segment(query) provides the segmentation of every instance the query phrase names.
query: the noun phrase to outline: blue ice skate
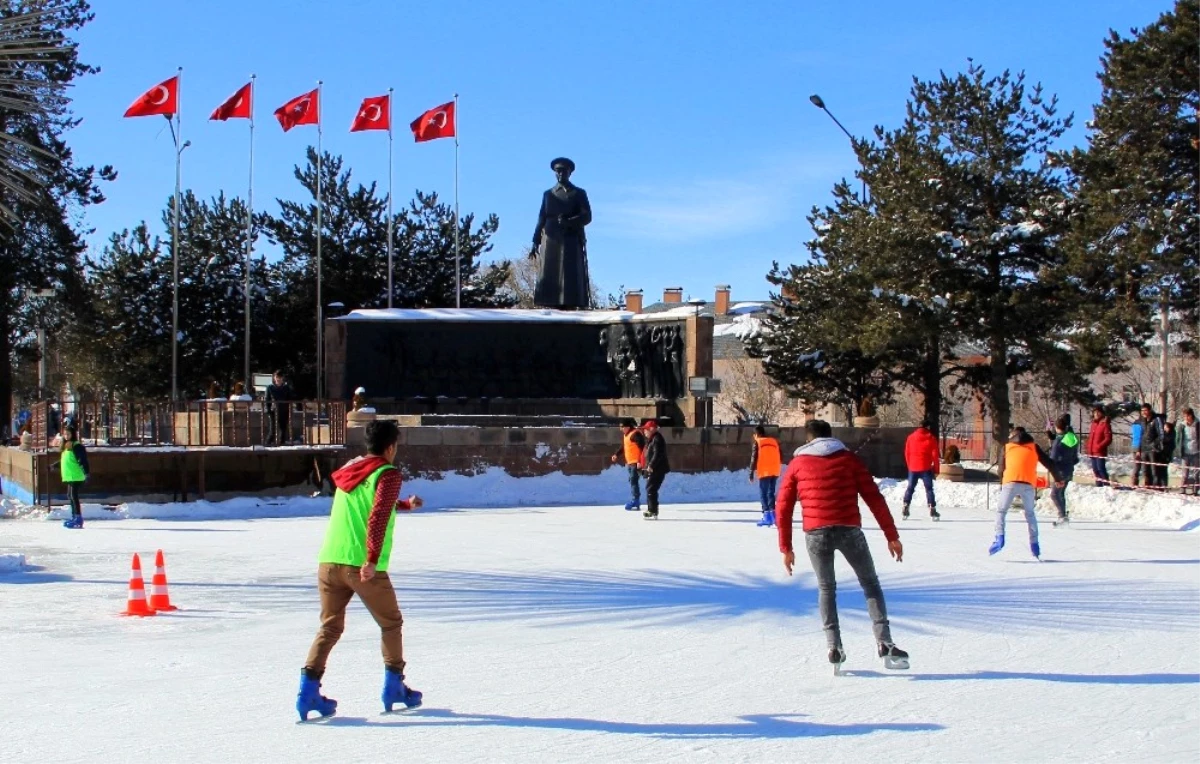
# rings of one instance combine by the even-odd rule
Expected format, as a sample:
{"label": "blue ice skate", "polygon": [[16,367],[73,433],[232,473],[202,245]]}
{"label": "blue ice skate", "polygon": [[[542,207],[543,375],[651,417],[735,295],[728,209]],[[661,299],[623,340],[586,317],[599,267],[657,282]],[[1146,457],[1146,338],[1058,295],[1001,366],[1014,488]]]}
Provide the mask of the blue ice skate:
{"label": "blue ice skate", "polygon": [[74,515],[63,522],[63,527],[70,529],[83,529],[83,519],[81,515],[75,516]]}
{"label": "blue ice skate", "polygon": [[996,536],[994,541],[988,550],[988,555],[995,555],[1003,549],[1005,544],[1005,536],[1002,534]]}
{"label": "blue ice skate", "polygon": [[757,523],[757,527],[771,527],[775,525],[775,510],[766,510],[763,514],[761,519]]}
{"label": "blue ice skate", "polygon": [[640,511],[640,502],[631,501],[624,504],[624,509],[628,511]]}
{"label": "blue ice skate", "polygon": [[296,709],[300,716],[301,721],[307,721],[309,712],[316,711],[321,718],[332,716],[336,713],[337,701],[326,697],[320,694],[320,683],[318,679],[310,677],[307,672],[302,670],[302,677],[296,703]]}
{"label": "blue ice skate", "polygon": [[1031,552],[1033,557],[1040,559],[1040,546],[1038,541],[1031,541],[1030,546]]}
{"label": "blue ice skate", "polygon": [[407,709],[413,709],[422,705],[423,694],[406,686],[404,682],[404,676],[387,668],[385,672],[385,683],[382,695],[382,701],[386,712],[392,712],[394,704],[402,702]]}

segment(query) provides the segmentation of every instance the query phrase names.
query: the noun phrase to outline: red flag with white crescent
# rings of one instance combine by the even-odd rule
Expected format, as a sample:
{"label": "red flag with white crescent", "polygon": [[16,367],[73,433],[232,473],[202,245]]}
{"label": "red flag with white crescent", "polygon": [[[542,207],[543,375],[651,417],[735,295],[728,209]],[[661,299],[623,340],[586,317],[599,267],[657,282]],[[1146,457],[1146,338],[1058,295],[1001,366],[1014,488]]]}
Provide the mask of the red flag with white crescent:
{"label": "red flag with white crescent", "polygon": [[274,113],[285,133],[297,125],[319,124],[319,90],[314,90],[292,99],[276,110]]}
{"label": "red flag with white crescent", "polygon": [[390,95],[365,98],[350,128],[350,132],[373,130],[390,130]]}
{"label": "red flag with white crescent", "polygon": [[223,121],[234,118],[251,118],[252,110],[252,83],[247,83],[221,105],[216,108],[210,116],[210,120],[216,120]]}
{"label": "red flag with white crescent", "polygon": [[176,114],[178,109],[178,91],[179,79],[178,75],[163,82],[147,91],[136,100],[125,112],[123,117],[135,117],[161,115],[170,117]]}
{"label": "red flag with white crescent", "polygon": [[422,142],[441,138],[452,137],[456,136],[455,109],[455,103],[451,101],[427,111],[411,123],[410,126],[416,142]]}

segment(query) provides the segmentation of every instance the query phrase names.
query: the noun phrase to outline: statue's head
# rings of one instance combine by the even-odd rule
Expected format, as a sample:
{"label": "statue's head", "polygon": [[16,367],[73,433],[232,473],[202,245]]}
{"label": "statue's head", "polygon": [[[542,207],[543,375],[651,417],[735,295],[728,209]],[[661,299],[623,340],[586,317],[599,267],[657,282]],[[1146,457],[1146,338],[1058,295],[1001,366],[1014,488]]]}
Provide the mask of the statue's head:
{"label": "statue's head", "polygon": [[568,158],[560,157],[553,160],[550,165],[555,174],[556,178],[559,183],[566,183],[575,169],[575,165],[573,161]]}

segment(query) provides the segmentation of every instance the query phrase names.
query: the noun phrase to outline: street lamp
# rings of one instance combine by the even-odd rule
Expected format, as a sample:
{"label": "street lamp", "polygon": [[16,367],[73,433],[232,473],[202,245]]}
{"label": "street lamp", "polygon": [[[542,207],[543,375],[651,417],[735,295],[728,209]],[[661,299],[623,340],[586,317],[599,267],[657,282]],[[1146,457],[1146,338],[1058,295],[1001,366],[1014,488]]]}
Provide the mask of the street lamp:
{"label": "street lamp", "polygon": [[172,265],[173,266],[172,319],[172,349],[171,396],[173,406],[178,400],[178,372],[179,302],[178,298],[179,284],[179,231],[180,209],[181,179],[181,155],[192,143],[188,140],[178,147],[176,161],[176,180],[173,204]]}
{"label": "street lamp", "polygon": [[[851,141],[853,145],[855,138],[829,110],[820,96],[815,94],[809,96],[810,102],[815,106],[825,112],[846,135]],[[865,178],[862,178],[862,195],[864,204],[869,203]]]}

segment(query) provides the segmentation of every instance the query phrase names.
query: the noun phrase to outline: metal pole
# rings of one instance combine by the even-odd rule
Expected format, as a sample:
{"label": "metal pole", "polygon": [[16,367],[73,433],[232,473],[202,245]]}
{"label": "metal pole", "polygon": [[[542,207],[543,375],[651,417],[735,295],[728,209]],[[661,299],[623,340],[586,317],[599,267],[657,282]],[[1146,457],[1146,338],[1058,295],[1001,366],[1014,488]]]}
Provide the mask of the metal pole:
{"label": "metal pole", "polygon": [[252,396],[251,363],[251,284],[253,241],[253,189],[254,167],[254,119],[253,112],[255,75],[252,74],[250,83],[249,158],[249,176],[247,210],[247,235],[244,282],[245,343],[244,358],[244,373],[243,377],[245,388]]}
{"label": "metal pole", "polygon": [[387,309],[393,309],[393,231],[394,227],[393,212],[393,145],[392,114],[393,88],[388,88],[388,163],[387,246],[388,269],[387,288]]}
{"label": "metal pole", "polygon": [[461,265],[459,225],[459,115],[458,101],[459,97],[456,92],[454,96],[455,142],[455,207],[454,226],[455,260],[456,308],[461,308]]}
{"label": "metal pole", "polygon": [[173,202],[172,263],[173,272],[172,291],[172,351],[171,396],[172,402],[178,401],[178,378],[179,290],[179,243],[181,176],[182,135],[181,128],[181,89],[182,67],[179,67],[177,73],[176,132],[175,136],[176,160],[176,175]]}
{"label": "metal pole", "polygon": [[323,398],[323,325],[322,278],[321,250],[322,246],[322,131],[320,114],[321,89],[322,81],[318,80],[318,120],[317,195],[316,222],[317,233],[316,246],[316,290],[317,312],[317,384],[316,388],[318,401]]}
{"label": "metal pole", "polygon": [[1169,420],[1168,412],[1169,382],[1168,376],[1169,368],[1169,340],[1170,332],[1169,313],[1170,303],[1167,288],[1163,287],[1162,295],[1160,301],[1160,335],[1162,344],[1159,361],[1159,410],[1165,420]]}

